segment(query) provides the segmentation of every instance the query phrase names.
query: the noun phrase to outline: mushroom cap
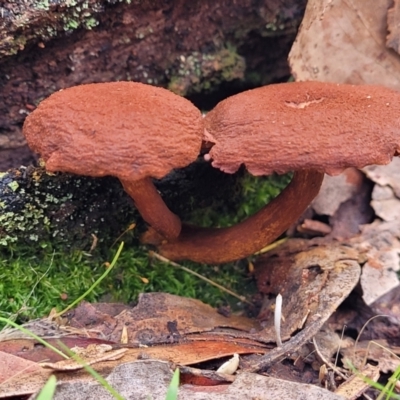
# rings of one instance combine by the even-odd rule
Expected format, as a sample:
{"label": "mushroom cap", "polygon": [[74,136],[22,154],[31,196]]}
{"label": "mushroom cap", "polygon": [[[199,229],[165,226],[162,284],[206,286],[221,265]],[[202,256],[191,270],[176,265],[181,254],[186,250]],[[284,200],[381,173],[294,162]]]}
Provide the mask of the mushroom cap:
{"label": "mushroom cap", "polygon": [[213,166],[229,173],[237,171],[241,164],[245,164],[249,172],[255,175],[269,174],[273,172],[284,173],[295,170],[313,169],[333,175],[348,167],[361,168],[370,164],[387,164],[400,150],[400,93],[384,87],[365,85],[361,86],[342,84],[315,82],[297,82],[271,85],[251,90],[232,96],[221,102],[205,116],[205,140],[215,143],[209,152]]}
{"label": "mushroom cap", "polygon": [[204,126],[200,111],[189,101],[165,89],[135,82],[111,82],[80,85],[56,92],[39,104],[37,109],[27,117],[23,127],[23,132],[31,149],[39,154],[46,162],[46,169],[50,171],[60,171],[83,175],[96,176],[112,175],[123,179],[138,180],[147,176],[161,178],[175,168],[184,167],[195,160],[200,150]]}

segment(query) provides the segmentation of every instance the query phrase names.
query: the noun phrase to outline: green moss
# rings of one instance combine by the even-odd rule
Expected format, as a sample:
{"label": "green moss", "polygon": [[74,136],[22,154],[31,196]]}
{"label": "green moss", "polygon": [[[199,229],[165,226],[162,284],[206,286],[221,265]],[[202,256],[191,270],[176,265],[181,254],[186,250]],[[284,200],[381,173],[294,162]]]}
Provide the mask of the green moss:
{"label": "green moss", "polygon": [[241,200],[238,199],[238,206],[234,207],[224,204],[218,207],[210,207],[200,210],[196,210],[192,213],[191,222],[199,225],[220,227],[229,226],[237,223],[256,212],[268,203],[279,194],[282,189],[287,185],[290,179],[290,175],[280,176],[275,175],[264,177],[255,177],[247,173],[241,178]]}
{"label": "green moss", "polygon": [[[15,244],[12,240],[0,250],[0,316],[7,317],[18,315],[20,320],[46,315],[54,306],[60,310],[82,294],[104,271],[104,261],[113,259],[115,245],[112,250],[103,247],[103,251],[91,254],[81,250],[66,251],[58,245],[43,241],[38,235],[30,234],[30,244]],[[107,278],[86,300],[91,301],[118,301],[128,303],[136,300],[138,295],[143,292],[161,291],[183,296],[196,298],[215,306],[229,303],[235,307],[238,301],[218,289],[181,270],[149,258],[147,249],[131,239],[125,247],[116,267]],[[245,174],[242,183],[242,201],[239,207],[234,207],[232,202],[229,206],[210,207],[205,210],[192,213],[191,221],[203,225],[223,226],[235,223],[256,211],[272,198],[276,196],[289,179],[285,177],[256,178]],[[246,264],[241,261],[219,266],[208,266],[187,262],[182,264],[242,295],[255,290],[254,283],[247,273]],[[42,216],[33,205],[32,214],[24,220],[8,215],[9,220],[14,220],[14,225],[23,229],[30,223],[39,223]],[[47,199],[52,204],[60,198],[52,194]],[[125,241],[135,233],[131,232],[121,238]],[[69,299],[63,300],[65,294]]]}
{"label": "green moss", "polygon": [[[36,256],[25,253],[7,253],[1,250],[0,273],[0,316],[8,318],[18,316],[19,321],[47,315],[54,306],[60,311],[87,290],[104,271],[105,265],[98,259],[92,258],[89,254],[79,251],[68,254],[57,252],[49,247],[43,250],[38,247]],[[106,279],[88,296],[87,301],[114,301],[128,303],[135,301],[140,293],[147,292],[161,291],[183,296],[197,298],[214,305],[238,302],[215,287],[206,284],[189,273],[149,258],[146,249],[138,247],[125,247],[116,267]],[[189,267],[230,289],[243,294],[243,287],[247,284],[250,290],[254,291],[252,279],[247,276],[245,268],[235,264],[210,268],[190,263],[184,264]],[[113,252],[109,251],[109,262],[113,256]]]}

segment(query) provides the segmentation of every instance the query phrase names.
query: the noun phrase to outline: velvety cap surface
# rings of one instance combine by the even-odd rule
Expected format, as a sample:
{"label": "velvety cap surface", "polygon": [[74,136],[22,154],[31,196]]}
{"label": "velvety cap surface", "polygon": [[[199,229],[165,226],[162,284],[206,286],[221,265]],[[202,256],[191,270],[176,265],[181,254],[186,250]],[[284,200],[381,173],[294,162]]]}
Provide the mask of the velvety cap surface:
{"label": "velvety cap surface", "polygon": [[220,103],[205,116],[206,139],[215,143],[209,153],[213,161],[213,166],[230,173],[237,171],[241,164],[245,164],[250,173],[257,175],[269,174],[273,172],[284,173],[295,170],[310,169],[335,174],[348,167],[360,168],[370,164],[387,164],[393,156],[400,153],[400,93],[383,87],[365,85],[361,86],[318,82],[297,82],[271,85],[244,92],[228,98]]}
{"label": "velvety cap surface", "polygon": [[174,168],[184,167],[195,160],[200,150],[203,131],[203,119],[199,110],[189,101],[165,89],[134,82],[111,82],[76,86],[55,93],[41,103],[35,111],[27,117],[23,128],[23,132],[31,149],[39,154],[46,162],[46,169],[50,171],[61,171],[84,175],[99,176],[111,175],[124,179],[140,179],[146,176],[161,178]]}

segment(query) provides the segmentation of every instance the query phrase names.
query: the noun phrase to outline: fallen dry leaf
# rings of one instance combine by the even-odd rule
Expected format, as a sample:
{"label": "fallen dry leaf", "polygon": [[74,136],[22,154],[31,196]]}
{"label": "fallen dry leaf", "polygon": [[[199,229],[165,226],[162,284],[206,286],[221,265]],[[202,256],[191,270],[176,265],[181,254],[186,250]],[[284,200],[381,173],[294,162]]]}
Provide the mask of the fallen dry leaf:
{"label": "fallen dry leaf", "polygon": [[400,46],[400,28],[399,24],[400,18],[400,5],[399,0],[394,0],[393,6],[388,10],[387,19],[388,29],[389,33],[387,37],[386,43],[387,47],[391,48],[399,54]]}
{"label": "fallen dry leaf", "polygon": [[307,219],[306,217],[301,224],[297,226],[297,231],[301,233],[306,234],[313,236],[322,236],[330,234],[332,232],[332,228],[327,224],[317,220]]}
{"label": "fallen dry leaf", "polygon": [[394,372],[400,364],[400,347],[391,345],[385,340],[377,340],[371,341],[359,341],[356,346],[352,346],[341,350],[343,364],[347,369],[351,365],[358,369],[362,369],[367,361],[371,361],[378,364],[379,370],[386,374]]}
{"label": "fallen dry leaf", "polygon": [[376,166],[374,165],[363,168],[363,172],[367,175],[369,179],[381,186],[390,186],[393,190],[396,196],[400,199],[400,158],[395,157],[390,164],[381,166]]}
{"label": "fallen dry leaf", "polygon": [[[313,385],[300,384],[249,373],[242,373],[236,377],[232,384],[227,381],[219,385],[207,386],[197,386],[186,384],[180,386],[178,392],[178,398],[183,400],[226,400],[251,399],[268,400],[272,398],[304,400],[343,400],[343,397]],[[107,380],[122,397],[128,399],[142,399],[165,400],[168,385],[172,378],[173,369],[168,363],[150,360],[146,360],[121,365],[108,375]],[[57,388],[54,400],[81,400],[85,399],[108,400],[114,399],[99,383],[81,383],[73,382],[60,384]]]}
{"label": "fallen dry leaf", "polygon": [[336,355],[339,349],[345,349],[354,346],[354,339],[347,337],[342,337],[336,332],[325,325],[314,337],[316,343],[319,351],[325,359],[330,360]]}
{"label": "fallen dry leaf", "polygon": [[312,209],[319,215],[328,216],[331,230],[327,237],[341,240],[352,237],[360,232],[360,226],[370,222],[374,213],[370,205],[371,183],[362,172],[353,168],[348,168],[342,174],[332,177],[327,175],[324,179],[320,192],[311,205]]}
{"label": "fallen dry leaf", "polygon": [[[283,297],[283,308],[282,312],[284,319],[281,330],[283,340],[288,340],[295,331],[301,331],[280,347],[274,349],[267,353],[258,360],[250,363],[249,369],[254,370],[265,369],[278,359],[297,350],[317,333],[330,316],[356,285],[360,275],[360,266],[357,261],[358,253],[354,249],[334,243],[312,247],[318,242],[298,240],[288,240],[279,250],[273,251],[262,257],[256,262],[256,274],[260,291],[269,295],[281,293]],[[275,334],[272,318],[267,318],[263,332],[254,335],[261,341],[270,341]],[[266,302],[262,317],[268,317],[272,312],[273,301]]]}
{"label": "fallen dry leaf", "polygon": [[396,53],[386,47],[387,25],[387,16],[388,10],[393,0],[308,0],[305,15],[298,35],[289,55],[289,60],[292,72],[296,79],[301,81],[312,80],[331,82],[359,84],[379,84],[400,90],[400,58]]}
{"label": "fallen dry leaf", "polygon": [[382,222],[377,220],[373,223],[363,227],[361,235],[350,240],[350,244],[359,250],[366,262],[363,266],[360,282],[363,290],[362,298],[367,305],[371,304],[377,299],[400,284],[397,272],[400,268],[400,221]]}
{"label": "fallen dry leaf", "polygon": [[377,216],[386,221],[394,221],[400,219],[400,158],[397,157],[393,159],[391,163],[385,166],[370,166],[363,169],[363,170],[370,180],[376,183],[373,190],[371,204]]}
{"label": "fallen dry leaf", "polygon": [[[36,362],[56,362],[64,359],[62,356],[54,352],[40,343],[36,340],[31,338],[21,338],[19,339],[0,340],[0,351],[20,357],[24,359]],[[64,336],[60,333],[60,337],[42,337],[48,343],[62,352],[63,352],[63,346],[70,348],[76,347],[76,346],[85,348],[93,344],[110,344],[111,342],[99,339],[75,336],[72,337]],[[47,320],[50,327],[54,325],[52,322]],[[30,328],[34,329],[34,325],[30,324]],[[36,333],[33,329],[32,333]],[[41,323],[43,326],[44,322]]]}
{"label": "fallen dry leaf", "polygon": [[[261,257],[256,262],[256,275],[259,291],[264,294],[273,295],[281,294],[283,298],[283,307],[282,312],[284,319],[281,330],[282,340],[288,340],[293,333],[303,328],[307,321],[325,318],[328,312],[328,318],[338,305],[336,302],[344,299],[358,282],[360,268],[357,262],[358,256],[357,252],[347,247],[335,244],[314,247],[310,242],[305,241],[302,251],[298,251],[296,243],[294,254],[291,247],[294,240],[287,242],[278,250]],[[267,300],[261,313],[264,320],[262,335],[266,337],[275,337],[274,322],[272,316],[275,299],[266,297]],[[335,282],[336,278],[341,283]]]}
{"label": "fallen dry leaf", "polygon": [[36,371],[40,370],[40,366],[37,365],[37,363],[0,351],[0,388],[3,383],[14,376],[27,374]]}
{"label": "fallen dry leaf", "polygon": [[333,176],[325,175],[324,179],[317,197],[312,202],[311,206],[317,214],[332,216],[336,213],[342,203],[350,199],[354,195],[355,195],[360,188],[363,182],[363,174],[358,170],[354,168],[348,168],[339,175]]}
{"label": "fallen dry leaf", "polygon": [[380,372],[378,367],[368,364],[360,371],[361,376],[354,374],[335,391],[336,394],[343,396],[348,400],[355,400],[359,398],[363,393],[371,387],[365,380],[362,376],[366,377],[375,382],[377,382],[380,376]]}
{"label": "fallen dry leaf", "polygon": [[[95,363],[95,368],[98,373],[103,376],[107,376],[115,369],[124,364],[140,360],[163,360],[182,365],[188,365],[216,359],[228,357],[235,353],[240,354],[249,354],[254,353],[261,354],[266,350],[260,345],[256,346],[240,344],[235,339],[229,342],[205,340],[193,343],[192,342],[179,344],[149,347],[124,349],[125,351],[121,358],[117,360],[99,361]],[[53,369],[40,367],[40,369],[29,373],[23,373],[10,377],[7,381],[0,385],[0,398],[25,395],[33,393],[43,387],[49,376],[53,373]],[[93,377],[84,370],[75,368],[63,368],[63,362],[60,363],[60,368],[55,364],[50,366],[58,370],[57,375],[58,382],[66,382],[85,383],[93,381]]]}
{"label": "fallen dry leaf", "polygon": [[120,359],[129,350],[125,348],[114,350],[111,345],[99,344],[101,345],[92,344],[85,348],[73,347],[71,350],[78,359],[74,359],[62,360],[55,363],[47,363],[49,362],[40,363],[40,366],[58,371],[71,371],[84,368],[84,365],[92,365],[104,361],[114,361]]}
{"label": "fallen dry leaf", "polygon": [[233,315],[225,316],[218,313],[214,308],[195,299],[185,298],[164,293],[144,293],[139,296],[138,303],[135,307],[127,307],[118,314],[110,314],[97,304],[81,303],[69,316],[69,325],[73,327],[90,330],[91,334],[115,342],[120,343],[124,327],[127,331],[128,343],[139,345],[150,345],[160,343],[170,343],[191,333],[208,332],[220,327],[231,328],[247,332],[253,329],[260,329],[258,322],[247,318]]}

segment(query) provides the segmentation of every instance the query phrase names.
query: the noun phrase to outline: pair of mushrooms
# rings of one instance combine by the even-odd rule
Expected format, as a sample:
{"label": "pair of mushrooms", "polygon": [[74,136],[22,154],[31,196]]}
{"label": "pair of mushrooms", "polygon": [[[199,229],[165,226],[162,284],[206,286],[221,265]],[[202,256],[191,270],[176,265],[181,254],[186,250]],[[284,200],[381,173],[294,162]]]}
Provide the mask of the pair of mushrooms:
{"label": "pair of mushrooms", "polygon": [[[393,156],[400,154],[400,93],[380,86],[360,86],[315,82],[302,82],[271,85],[240,93],[221,102],[203,118],[199,110],[187,100],[164,89],[134,82],[114,82],[82,85],[59,91],[45,100],[26,119],[23,130],[29,146],[45,160],[47,170],[53,172],[59,171],[96,177],[110,175],[118,177],[127,193],[132,197],[139,212],[151,228],[146,243],[153,242],[155,235],[159,238],[158,249],[164,256],[174,260],[186,259],[207,263],[223,263],[249,256],[277,238],[301,215],[318,192],[325,173],[336,174],[348,167],[360,168],[370,164],[388,164]],[[175,168],[182,168],[195,160],[206,141],[209,149],[205,157],[216,167],[227,173],[235,173],[243,163],[252,175],[263,175],[295,171],[292,180],[279,196],[255,214],[237,225],[226,228],[202,228],[182,224],[180,218],[170,211],[153,185],[152,178],[162,178]]]}

